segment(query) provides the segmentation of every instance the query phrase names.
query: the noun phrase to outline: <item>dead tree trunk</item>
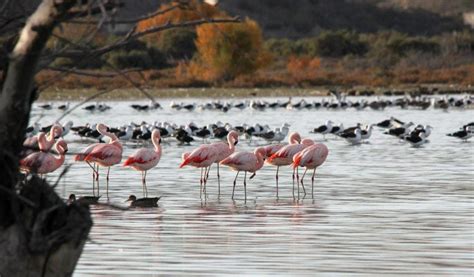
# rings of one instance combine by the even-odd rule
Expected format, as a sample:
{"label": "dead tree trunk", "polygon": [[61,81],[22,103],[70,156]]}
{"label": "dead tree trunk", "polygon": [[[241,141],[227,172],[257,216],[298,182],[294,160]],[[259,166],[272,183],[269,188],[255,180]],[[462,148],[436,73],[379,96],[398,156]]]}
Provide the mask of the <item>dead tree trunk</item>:
{"label": "dead tree trunk", "polygon": [[10,54],[8,67],[0,95],[0,276],[71,276],[92,225],[89,208],[76,205],[66,206],[49,185],[34,176],[29,182],[19,182],[18,165],[18,158],[29,117],[31,105],[35,98],[33,86],[35,72],[42,51],[55,26],[66,16],[68,10],[75,4],[76,0],[43,0],[36,10],[27,21],[13,50]]}

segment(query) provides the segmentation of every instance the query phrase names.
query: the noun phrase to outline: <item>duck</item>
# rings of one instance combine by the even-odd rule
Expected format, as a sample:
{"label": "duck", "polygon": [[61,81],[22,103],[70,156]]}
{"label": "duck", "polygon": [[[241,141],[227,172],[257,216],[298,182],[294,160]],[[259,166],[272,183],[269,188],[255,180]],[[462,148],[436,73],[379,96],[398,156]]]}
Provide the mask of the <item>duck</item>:
{"label": "duck", "polygon": [[70,194],[67,202],[69,203],[67,204],[71,204],[75,202],[81,204],[88,205],[97,204],[101,196],[84,196],[80,197],[77,199],[75,194]]}
{"label": "duck", "polygon": [[158,207],[158,201],[159,201],[161,197],[143,198],[138,198],[134,195],[130,195],[128,199],[124,202],[130,202],[130,207]]}

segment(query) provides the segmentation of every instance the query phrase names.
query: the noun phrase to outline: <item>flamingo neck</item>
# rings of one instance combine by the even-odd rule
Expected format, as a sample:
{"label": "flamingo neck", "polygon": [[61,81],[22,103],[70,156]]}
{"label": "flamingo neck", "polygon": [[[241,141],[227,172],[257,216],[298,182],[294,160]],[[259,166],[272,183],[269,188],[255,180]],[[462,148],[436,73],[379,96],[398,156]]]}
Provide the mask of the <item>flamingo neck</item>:
{"label": "flamingo neck", "polygon": [[234,144],[235,142],[232,136],[231,138],[229,135],[228,140],[229,150],[232,152],[234,152],[235,148],[235,144]]}
{"label": "flamingo neck", "polygon": [[47,150],[49,142],[48,143],[47,137],[43,134],[45,133],[39,133],[37,137],[38,145],[39,149],[43,151],[43,150]]}
{"label": "flamingo neck", "polygon": [[152,142],[154,146],[154,148],[156,153],[161,153],[162,149],[161,144],[159,142],[160,138],[158,137],[153,137]]}
{"label": "flamingo neck", "polygon": [[43,150],[47,150],[51,149],[51,148],[55,142],[54,132],[53,128],[50,133],[46,136],[45,137],[45,143],[42,145],[46,148]]}
{"label": "flamingo neck", "polygon": [[262,167],[264,163],[264,159],[262,153],[258,152],[256,153],[257,161],[257,167],[258,169]]}
{"label": "flamingo neck", "polygon": [[[113,143],[118,142],[118,139],[116,135],[107,131],[108,130],[102,129],[100,130],[98,130],[100,134],[103,134],[101,135],[106,136],[110,138],[110,142],[108,143],[113,144],[115,144]],[[121,148],[121,145],[119,142],[120,146]]]}
{"label": "flamingo neck", "polygon": [[109,144],[113,145],[121,149],[123,148],[122,145],[118,139],[115,135],[112,135],[116,138],[115,139],[111,137],[111,140]]}
{"label": "flamingo neck", "polygon": [[58,154],[54,156],[54,160],[55,159],[57,163],[63,163],[65,159],[65,153],[63,148],[58,145],[60,144],[55,144],[55,149],[57,153]]}

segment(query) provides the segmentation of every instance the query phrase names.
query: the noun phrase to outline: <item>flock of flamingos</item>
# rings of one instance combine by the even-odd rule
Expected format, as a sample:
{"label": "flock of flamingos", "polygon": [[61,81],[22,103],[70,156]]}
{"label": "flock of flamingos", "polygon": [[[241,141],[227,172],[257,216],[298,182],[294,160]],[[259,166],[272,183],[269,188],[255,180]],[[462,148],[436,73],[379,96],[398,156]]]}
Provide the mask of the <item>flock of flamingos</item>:
{"label": "flock of flamingos", "polygon": [[[276,192],[278,198],[278,174],[280,166],[290,166],[293,170],[293,197],[295,189],[295,178],[299,197],[301,184],[304,195],[306,192],[303,180],[308,170],[312,170],[311,193],[313,195],[314,180],[317,167],[321,166],[325,161],[329,152],[327,146],[307,138],[302,139],[298,133],[294,132],[289,135],[289,144],[273,144],[257,148],[252,152],[235,152],[235,147],[239,140],[239,134],[234,131],[230,131],[227,136],[227,142],[218,142],[202,145],[190,152],[182,154],[182,162],[178,167],[192,166],[200,169],[200,193],[206,193],[206,186],[211,166],[216,163],[219,189],[220,194],[220,184],[219,165],[226,166],[237,172],[233,184],[232,200],[234,198],[235,186],[240,172],[244,172],[244,180],[245,202],[247,197],[246,193],[247,173],[251,173],[250,180],[262,168],[265,162],[276,167]],[[24,143],[27,149],[22,155],[20,166],[22,171],[41,175],[53,172],[62,166],[65,160],[65,155],[68,149],[66,141],[61,136],[63,128],[60,124],[54,124],[48,133],[41,132],[34,136],[27,139]],[[94,196],[86,196],[77,200],[89,203],[96,203],[99,198],[99,167],[106,167],[107,199],[110,167],[121,163],[122,159],[123,145],[115,134],[108,131],[108,126],[99,123],[96,128],[101,135],[109,138],[109,143],[93,143],[74,156],[74,161],[87,163],[92,170]],[[123,166],[130,167],[142,173],[143,198],[138,199],[132,194],[129,199],[132,206],[155,206],[159,198],[148,198],[146,183],[146,172],[158,165],[162,154],[160,131],[156,129],[152,133],[151,140],[154,148],[140,148],[125,160]],[[305,167],[303,176],[299,179],[298,167]],[[76,200],[74,195],[70,195],[70,201]],[[97,181],[97,193],[95,187]]]}

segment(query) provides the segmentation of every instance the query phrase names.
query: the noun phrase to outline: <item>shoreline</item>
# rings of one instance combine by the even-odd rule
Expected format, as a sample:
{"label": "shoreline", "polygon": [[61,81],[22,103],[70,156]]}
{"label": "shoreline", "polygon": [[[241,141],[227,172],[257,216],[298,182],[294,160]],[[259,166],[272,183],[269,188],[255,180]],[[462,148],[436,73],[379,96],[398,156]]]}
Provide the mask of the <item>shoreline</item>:
{"label": "shoreline", "polygon": [[[430,84],[418,85],[409,84],[396,86],[384,87],[355,86],[353,87],[341,86],[323,86],[308,88],[276,87],[274,88],[225,88],[221,87],[205,88],[159,88],[143,89],[153,97],[157,99],[178,98],[216,98],[220,99],[231,98],[248,98],[271,97],[302,97],[325,96],[331,95],[329,91],[331,89],[347,92],[347,96],[402,96],[408,93],[420,93],[424,95],[440,95],[463,94],[463,93],[474,94],[474,87],[462,85]],[[83,100],[103,90],[87,88],[88,89],[51,89],[41,92],[37,101],[48,101]],[[148,99],[145,95],[135,88],[126,88],[113,90],[92,100],[144,100]]]}

